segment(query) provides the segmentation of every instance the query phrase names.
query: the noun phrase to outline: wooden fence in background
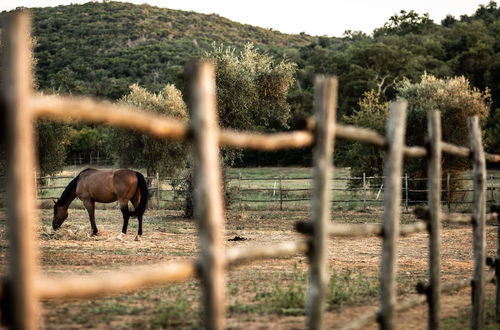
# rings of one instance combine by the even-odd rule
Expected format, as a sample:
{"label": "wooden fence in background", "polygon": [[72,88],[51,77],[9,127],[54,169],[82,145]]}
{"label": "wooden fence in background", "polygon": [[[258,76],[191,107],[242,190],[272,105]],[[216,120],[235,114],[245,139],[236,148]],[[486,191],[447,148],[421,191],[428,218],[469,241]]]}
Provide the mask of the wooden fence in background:
{"label": "wooden fence in background", "polygon": [[[311,199],[313,178],[304,176],[297,177],[289,176],[245,177],[241,173],[237,176],[228,178],[226,183],[230,199],[229,208],[239,210],[278,210],[303,211],[308,210]],[[383,186],[384,176],[369,176],[365,175],[358,177],[341,177],[331,178],[331,198],[332,208],[364,210],[368,208],[383,207],[385,190]],[[187,182],[185,178],[161,177],[147,177],[149,183],[150,197],[155,203],[151,207],[170,210],[182,210],[186,202],[186,193]],[[448,211],[459,209],[462,205],[467,208],[471,205],[474,190],[472,186],[473,180],[465,173],[459,177],[452,177],[449,173],[441,179],[441,204],[445,206]],[[430,191],[417,185],[430,179],[428,178],[413,178],[406,173],[401,177],[402,187],[401,207],[407,212],[411,206],[428,203],[426,198],[420,197],[426,195]],[[64,175],[37,177],[38,200],[57,199],[71,179],[79,173],[75,171],[72,176]],[[488,206],[500,203],[500,175],[496,173],[487,174],[486,190]],[[456,187],[453,183],[458,181],[462,182],[463,187]]]}
{"label": "wooden fence in background", "polygon": [[[9,244],[8,272],[2,283],[2,317],[9,327],[16,329],[35,329],[40,327],[40,300],[50,298],[88,298],[120,293],[197,277],[201,279],[203,293],[204,327],[208,329],[225,329],[224,275],[228,269],[243,262],[305,253],[311,261],[307,302],[307,322],[309,329],[323,328],[324,295],[327,278],[327,261],[326,248],[329,237],[379,235],[382,239],[380,312],[368,314],[346,325],[345,329],[360,329],[376,319],[383,329],[394,329],[395,313],[429,301],[429,328],[439,327],[439,298],[441,293],[470,285],[470,280],[453,283],[440,283],[440,224],[445,221],[472,224],[474,234],[473,309],[471,325],[476,329],[482,328],[484,321],[484,286],[495,275],[485,271],[485,234],[484,223],[486,218],[485,161],[500,161],[500,155],[484,154],[477,117],[469,120],[471,148],[459,147],[441,141],[439,115],[436,111],[429,114],[429,148],[409,147],[404,144],[406,104],[401,102],[391,104],[386,138],[371,130],[337,124],[335,120],[336,96],[336,79],[322,77],[315,80],[315,123],[300,131],[267,135],[219,130],[216,117],[214,71],[208,63],[201,62],[191,67],[191,122],[189,126],[173,119],[157,116],[126,107],[97,102],[90,99],[34,95],[31,87],[29,16],[19,11],[7,17],[3,32],[4,55],[2,93],[7,124],[7,138],[10,161],[7,192]],[[35,228],[35,197],[33,121],[38,118],[69,121],[84,121],[140,130],[156,137],[190,141],[194,145],[197,189],[195,211],[200,239],[200,256],[195,260],[159,264],[145,268],[123,269],[105,274],[58,278],[40,275]],[[312,202],[312,222],[297,223],[297,229],[306,235],[305,240],[285,242],[269,247],[234,248],[225,250],[221,239],[224,227],[218,154],[219,146],[273,150],[306,146],[314,144],[314,188]],[[331,159],[334,137],[373,144],[386,149],[384,219],[381,225],[343,225],[329,222]],[[429,230],[430,240],[429,283],[420,286],[422,295],[401,302],[396,295],[396,256],[398,236]],[[472,215],[440,214],[440,162],[442,151],[471,159],[473,164],[474,194]],[[422,221],[409,225],[400,225],[401,172],[403,156],[410,157],[427,157],[429,166],[429,208],[417,210]],[[500,257],[498,253],[494,264],[500,265]]]}

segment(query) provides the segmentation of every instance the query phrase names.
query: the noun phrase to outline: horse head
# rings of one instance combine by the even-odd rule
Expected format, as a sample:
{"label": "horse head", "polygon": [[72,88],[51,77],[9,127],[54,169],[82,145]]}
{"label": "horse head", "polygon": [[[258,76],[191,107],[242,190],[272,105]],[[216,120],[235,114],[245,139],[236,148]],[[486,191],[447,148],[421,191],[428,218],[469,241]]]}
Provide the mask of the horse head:
{"label": "horse head", "polygon": [[67,218],[68,216],[67,206],[61,205],[58,204],[58,201],[54,201],[54,212],[52,226],[54,230],[57,230]]}

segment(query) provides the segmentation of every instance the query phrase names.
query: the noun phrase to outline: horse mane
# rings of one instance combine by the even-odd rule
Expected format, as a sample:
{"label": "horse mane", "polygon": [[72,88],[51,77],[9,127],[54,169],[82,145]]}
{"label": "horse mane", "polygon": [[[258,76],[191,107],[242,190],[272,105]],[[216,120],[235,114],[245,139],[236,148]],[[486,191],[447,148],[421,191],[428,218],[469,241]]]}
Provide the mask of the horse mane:
{"label": "horse mane", "polygon": [[76,187],[79,180],[81,174],[86,171],[91,170],[91,168],[87,168],[79,173],[76,177],[72,179],[63,192],[60,198],[57,200],[56,205],[65,205],[71,201],[69,200],[76,190]]}

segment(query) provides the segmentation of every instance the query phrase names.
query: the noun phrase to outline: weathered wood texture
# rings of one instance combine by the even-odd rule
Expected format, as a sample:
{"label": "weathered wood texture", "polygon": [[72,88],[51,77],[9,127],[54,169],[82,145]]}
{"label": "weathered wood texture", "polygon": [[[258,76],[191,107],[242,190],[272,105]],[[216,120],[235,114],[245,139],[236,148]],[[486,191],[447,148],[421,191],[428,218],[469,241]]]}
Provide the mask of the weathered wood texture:
{"label": "weathered wood texture", "polygon": [[311,206],[312,210],[313,236],[311,240],[309,285],[308,289],[307,316],[309,329],[323,329],[323,317],[325,306],[325,298],[328,281],[327,260],[327,249],[328,229],[330,225],[330,201],[331,193],[332,157],[334,145],[336,108],[337,104],[337,78],[317,77],[315,81],[315,114],[318,125],[316,125],[313,154],[313,188]]}
{"label": "weathered wood texture", "polygon": [[380,299],[380,317],[379,321],[382,329],[394,329],[395,310],[396,304],[396,272],[397,242],[399,234],[401,188],[401,178],[403,155],[404,140],[406,123],[406,108],[407,104],[404,100],[390,104],[390,116],[387,127],[387,136],[388,144],[384,170],[384,174],[385,178],[384,183],[385,189],[383,225],[383,233],[384,231],[382,251]]}
{"label": "weathered wood texture", "polygon": [[500,216],[498,216],[497,221],[497,243],[496,252],[495,265],[494,263],[495,269],[495,276],[496,298],[496,321],[500,323]]}
{"label": "weathered wood texture", "polygon": [[484,272],[486,256],[486,238],[485,233],[486,201],[486,165],[482,141],[481,131],[479,125],[479,120],[476,116],[468,119],[468,125],[470,133],[470,142],[473,155],[473,203],[472,208],[473,224],[473,244],[474,266],[474,274],[472,284],[472,312],[471,325],[472,329],[484,329],[484,309],[485,297],[484,293],[485,279]]}
{"label": "weathered wood texture", "polygon": [[203,286],[204,326],[208,329],[225,329],[225,273],[226,261],[223,242],[224,230],[224,219],[222,189],[222,180],[220,164],[218,137],[219,133],[216,103],[215,75],[213,66],[208,62],[199,62],[191,66],[191,87],[190,91],[191,103],[191,122],[193,135],[194,155],[194,196],[195,200],[194,207],[194,215],[197,222],[200,243],[201,263],[201,279]]}
{"label": "weathered wood texture", "polygon": [[29,103],[32,92],[30,21],[27,12],[17,12],[6,15],[2,37],[3,51],[2,99],[5,105],[6,131],[6,140],[8,145],[7,202],[7,221],[10,253],[8,263],[8,283],[11,289],[9,304],[10,327],[16,329],[36,329],[40,327],[39,308],[35,288],[35,280],[38,275],[38,260],[35,230],[35,167],[33,125],[33,118]]}
{"label": "weathered wood texture", "polygon": [[[199,266],[202,261],[198,260],[162,263],[154,265],[128,267],[101,274],[67,277],[42,277],[37,281],[36,290],[40,299],[86,299],[94,297],[108,296],[166,284],[190,280],[199,275]],[[308,249],[307,241],[301,240],[278,243],[271,246],[263,246],[236,248],[226,250],[227,269],[258,260],[284,257],[305,253]]]}
{"label": "weathered wood texture", "polygon": [[427,123],[429,140],[428,157],[428,179],[427,183],[428,187],[429,223],[429,281],[430,285],[428,293],[429,310],[428,323],[428,329],[440,329],[440,301],[441,283],[440,279],[441,263],[441,254],[440,250],[441,242],[441,182],[442,178],[441,169],[442,154],[441,137],[441,121],[440,112],[436,111],[430,111],[427,115],[428,125]]}

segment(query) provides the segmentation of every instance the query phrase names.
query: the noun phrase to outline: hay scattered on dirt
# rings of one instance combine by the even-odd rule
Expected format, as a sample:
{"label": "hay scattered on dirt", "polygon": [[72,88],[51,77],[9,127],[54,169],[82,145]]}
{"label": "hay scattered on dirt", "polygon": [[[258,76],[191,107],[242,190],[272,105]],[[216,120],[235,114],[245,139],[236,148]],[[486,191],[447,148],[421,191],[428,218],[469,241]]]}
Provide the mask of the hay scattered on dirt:
{"label": "hay scattered on dirt", "polygon": [[66,224],[57,230],[55,230],[50,226],[42,226],[40,231],[40,235],[41,239],[46,240],[54,239],[55,240],[72,240],[77,241],[98,240],[100,236],[92,236],[90,231],[89,226],[69,224]]}

